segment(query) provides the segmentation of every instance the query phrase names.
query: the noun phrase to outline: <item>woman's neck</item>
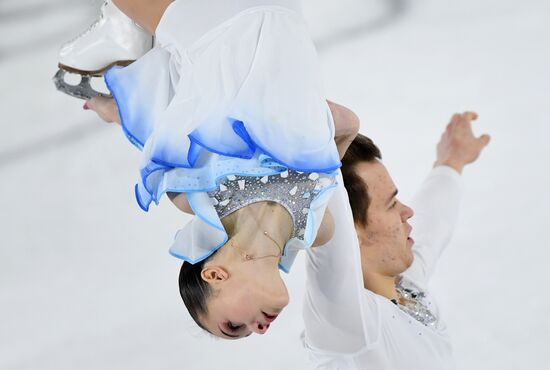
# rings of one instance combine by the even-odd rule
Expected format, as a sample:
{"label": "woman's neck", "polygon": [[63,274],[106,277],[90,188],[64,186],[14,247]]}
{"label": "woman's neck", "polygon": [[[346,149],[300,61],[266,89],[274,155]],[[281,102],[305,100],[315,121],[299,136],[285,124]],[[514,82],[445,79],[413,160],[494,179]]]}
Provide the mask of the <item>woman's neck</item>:
{"label": "woman's neck", "polygon": [[[238,244],[237,248],[241,254],[245,254],[256,258],[269,255],[280,255],[285,245],[290,238],[293,230],[293,224],[291,216],[286,209],[277,203],[264,201],[251,204],[222,219],[222,222],[229,236]],[[273,258],[276,263],[279,259]]]}

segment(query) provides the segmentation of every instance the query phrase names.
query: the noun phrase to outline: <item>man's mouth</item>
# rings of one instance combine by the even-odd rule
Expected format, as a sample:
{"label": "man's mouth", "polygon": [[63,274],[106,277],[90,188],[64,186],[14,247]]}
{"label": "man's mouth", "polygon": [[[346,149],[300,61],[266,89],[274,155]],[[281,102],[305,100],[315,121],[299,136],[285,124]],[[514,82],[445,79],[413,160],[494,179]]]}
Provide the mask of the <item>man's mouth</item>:
{"label": "man's mouth", "polygon": [[410,227],[409,231],[407,235],[407,242],[409,242],[413,244],[414,244],[414,239],[410,236],[412,232],[412,227],[410,225],[406,225]]}

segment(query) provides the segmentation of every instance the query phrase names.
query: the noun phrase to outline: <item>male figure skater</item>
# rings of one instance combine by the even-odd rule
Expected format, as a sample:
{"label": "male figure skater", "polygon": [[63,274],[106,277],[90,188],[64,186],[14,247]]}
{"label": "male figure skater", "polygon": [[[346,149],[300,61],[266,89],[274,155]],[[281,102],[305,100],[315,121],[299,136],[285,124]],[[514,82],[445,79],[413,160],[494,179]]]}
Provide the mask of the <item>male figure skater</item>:
{"label": "male figure skater", "polygon": [[397,189],[381,160],[380,151],[369,138],[361,135],[356,137],[343,159],[342,173],[347,193],[340,188],[332,199],[329,207],[335,220],[335,235],[327,245],[309,250],[307,256],[307,277],[304,316],[305,326],[304,343],[316,369],[357,369],[398,370],[403,369],[434,370],[455,369],[449,337],[437,305],[428,291],[428,283],[440,255],[449,242],[457,219],[461,193],[461,174],[464,166],[475,161],[489,141],[489,135],[474,137],[470,123],[478,117],[475,113],[454,114],[437,147],[437,159],[432,170],[412,202],[414,210],[397,200]]}

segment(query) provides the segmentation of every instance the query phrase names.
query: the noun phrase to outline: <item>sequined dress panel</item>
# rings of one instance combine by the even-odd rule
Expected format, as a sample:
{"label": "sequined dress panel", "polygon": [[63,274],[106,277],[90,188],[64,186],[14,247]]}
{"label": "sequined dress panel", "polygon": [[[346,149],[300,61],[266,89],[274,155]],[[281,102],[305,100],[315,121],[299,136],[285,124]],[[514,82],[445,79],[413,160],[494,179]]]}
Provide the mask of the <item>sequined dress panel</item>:
{"label": "sequined dress panel", "polygon": [[315,173],[307,173],[290,170],[271,176],[254,177],[231,175],[221,182],[217,190],[208,193],[219,217],[221,219],[248,205],[263,201],[270,201],[278,203],[288,211],[292,218],[294,227],[292,237],[303,240],[305,234],[311,202],[321,191],[335,185],[335,177],[328,177]]}

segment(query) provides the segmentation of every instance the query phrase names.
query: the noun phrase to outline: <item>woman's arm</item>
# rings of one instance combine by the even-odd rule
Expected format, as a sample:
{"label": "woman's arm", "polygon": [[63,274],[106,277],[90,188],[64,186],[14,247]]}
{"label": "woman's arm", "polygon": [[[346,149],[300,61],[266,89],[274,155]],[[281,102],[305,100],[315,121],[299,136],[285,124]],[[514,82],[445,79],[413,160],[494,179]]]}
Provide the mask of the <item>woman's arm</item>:
{"label": "woman's arm", "polygon": [[167,192],[166,194],[171,201],[176,207],[177,208],[183,212],[193,215],[195,214],[190,206],[186,196],[185,193],[184,193]]}

